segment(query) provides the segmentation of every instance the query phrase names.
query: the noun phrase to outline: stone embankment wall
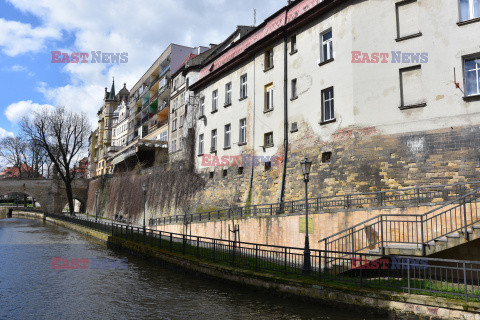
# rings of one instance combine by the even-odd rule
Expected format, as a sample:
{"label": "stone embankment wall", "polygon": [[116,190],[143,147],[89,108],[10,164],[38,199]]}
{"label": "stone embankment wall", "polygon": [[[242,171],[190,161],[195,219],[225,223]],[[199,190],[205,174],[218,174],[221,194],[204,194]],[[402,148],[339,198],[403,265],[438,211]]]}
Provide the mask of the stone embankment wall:
{"label": "stone embankment wall", "polygon": [[[339,130],[325,140],[304,132],[291,133],[300,135],[289,147],[284,200],[298,200],[304,198],[304,186],[299,163],[306,155],[313,162],[309,186],[309,197],[339,195],[357,192],[367,192],[428,185],[451,184],[459,182],[480,180],[480,131],[478,126],[461,127],[405,134],[383,134],[380,129],[374,127]],[[252,174],[252,165],[246,165],[241,170],[238,166],[224,167],[217,166],[200,170],[200,175],[205,183],[197,188],[189,203],[178,206],[175,202],[161,208],[153,206],[153,200],[179,190],[167,179],[150,179],[148,188],[147,217],[158,217],[202,210],[214,210],[225,207],[278,202],[281,187],[283,152],[280,148],[277,155],[280,160],[268,169],[257,160]],[[126,181],[127,187],[138,189],[134,197],[127,200],[142,199],[141,184],[132,184]],[[93,210],[95,187],[90,189],[89,208]],[[104,205],[109,210],[119,210],[117,205]],[[111,195],[103,201],[110,201],[115,197]],[[123,197],[114,201],[124,201]],[[260,151],[254,155],[262,156]],[[362,216],[357,211],[355,215]],[[347,225],[347,219],[342,224]]]}

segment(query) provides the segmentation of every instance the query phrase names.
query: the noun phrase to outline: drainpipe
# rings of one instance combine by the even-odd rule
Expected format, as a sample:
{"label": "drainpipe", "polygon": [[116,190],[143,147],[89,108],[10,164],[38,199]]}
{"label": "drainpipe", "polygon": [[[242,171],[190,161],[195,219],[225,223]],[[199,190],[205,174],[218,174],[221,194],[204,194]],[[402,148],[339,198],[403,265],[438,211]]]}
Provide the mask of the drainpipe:
{"label": "drainpipe", "polygon": [[279,201],[281,208],[279,208],[281,213],[283,211],[283,207],[282,203],[284,202],[285,185],[286,179],[287,162],[288,144],[288,101],[288,64],[287,66],[288,61],[287,57],[288,53],[287,44],[287,34],[286,25],[288,13],[288,7],[287,7],[285,16],[284,43],[284,155],[283,168]]}

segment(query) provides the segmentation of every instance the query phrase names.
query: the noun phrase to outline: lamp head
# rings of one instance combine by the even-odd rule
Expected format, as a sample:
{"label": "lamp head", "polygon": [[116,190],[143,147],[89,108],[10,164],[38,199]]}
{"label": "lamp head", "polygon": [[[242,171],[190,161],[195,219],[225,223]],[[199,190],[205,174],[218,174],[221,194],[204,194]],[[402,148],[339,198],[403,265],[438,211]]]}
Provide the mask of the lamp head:
{"label": "lamp head", "polygon": [[300,164],[301,164],[301,167],[303,174],[308,176],[309,175],[312,163],[307,157],[303,159]]}

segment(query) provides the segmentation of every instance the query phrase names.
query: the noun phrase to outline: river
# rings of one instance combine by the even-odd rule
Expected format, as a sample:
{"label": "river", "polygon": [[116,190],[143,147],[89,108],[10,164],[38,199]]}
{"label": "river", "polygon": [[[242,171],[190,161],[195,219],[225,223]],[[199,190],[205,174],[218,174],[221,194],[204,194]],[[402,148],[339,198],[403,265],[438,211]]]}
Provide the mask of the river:
{"label": "river", "polygon": [[[7,219],[0,217],[0,319],[186,319],[374,319],[372,315],[362,315],[353,311],[325,306],[317,303],[298,301],[294,299],[283,299],[244,287],[201,277],[195,274],[169,267],[163,267],[128,254],[110,249],[100,243],[92,241],[73,231],[39,220],[16,218]],[[108,268],[105,264],[102,268],[74,269],[52,269],[52,257],[68,259],[71,265],[72,259],[110,259],[117,262],[121,259],[128,259],[128,265],[119,263],[116,269]],[[62,264],[54,263],[56,267]]]}

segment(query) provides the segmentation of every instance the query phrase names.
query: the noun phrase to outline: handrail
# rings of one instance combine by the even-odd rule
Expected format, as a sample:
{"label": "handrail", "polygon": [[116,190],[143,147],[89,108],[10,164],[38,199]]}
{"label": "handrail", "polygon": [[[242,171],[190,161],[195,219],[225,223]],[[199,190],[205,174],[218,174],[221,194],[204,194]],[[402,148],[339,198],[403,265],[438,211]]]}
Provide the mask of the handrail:
{"label": "handrail", "polygon": [[[480,222],[480,217],[477,211],[477,200],[480,199],[480,187],[423,214],[409,214],[405,215],[383,214],[373,217],[320,240],[317,242],[324,243],[325,249],[329,247],[341,248],[350,247],[352,252],[359,252],[365,249],[380,245],[380,249],[384,252],[386,243],[395,243],[399,244],[406,243],[415,244],[421,247],[422,255],[425,255],[425,248],[426,244],[456,232],[462,232],[468,241],[468,227],[476,223]],[[470,207],[469,217],[467,217],[467,203]],[[475,203],[475,211],[473,211],[472,204]],[[396,229],[398,229],[399,234],[395,234]]]}
{"label": "handrail", "polygon": [[[398,189],[361,193],[356,193],[313,198],[308,199],[309,208],[315,212],[329,208],[349,208],[367,205],[374,205],[383,206],[387,203],[403,204],[408,201],[414,201],[417,203],[427,203],[427,200],[434,197],[443,197],[446,201],[454,195],[454,200],[466,189],[466,185],[473,186],[469,189],[480,187],[480,181],[443,185],[439,185]],[[220,218],[226,216],[238,216],[242,217],[253,212],[253,215],[266,214],[296,213],[305,209],[305,204],[304,200],[294,200],[281,203],[271,203],[232,208],[222,208],[215,210],[191,213],[184,215],[165,216],[160,218],[150,219],[150,224],[158,225],[164,223],[168,220],[183,221],[186,219],[191,222],[196,221],[202,221],[204,216],[208,217],[208,221],[213,216]],[[453,191],[453,195],[448,193]],[[408,193],[413,190],[416,192]]]}

